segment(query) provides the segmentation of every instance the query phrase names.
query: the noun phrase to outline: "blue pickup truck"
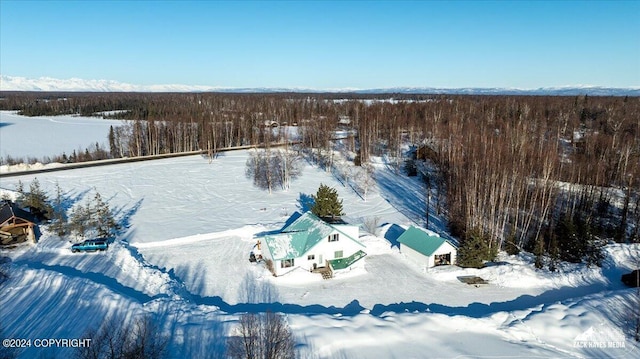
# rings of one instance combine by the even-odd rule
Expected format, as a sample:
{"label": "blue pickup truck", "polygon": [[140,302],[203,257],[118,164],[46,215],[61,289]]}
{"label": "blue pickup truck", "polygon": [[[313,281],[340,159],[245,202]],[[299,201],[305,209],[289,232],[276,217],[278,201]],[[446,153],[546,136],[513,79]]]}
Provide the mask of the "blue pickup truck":
{"label": "blue pickup truck", "polygon": [[108,247],[108,243],[104,240],[97,240],[86,240],[80,243],[72,244],[71,251],[75,253],[85,251],[83,252],[94,251],[105,251]]}

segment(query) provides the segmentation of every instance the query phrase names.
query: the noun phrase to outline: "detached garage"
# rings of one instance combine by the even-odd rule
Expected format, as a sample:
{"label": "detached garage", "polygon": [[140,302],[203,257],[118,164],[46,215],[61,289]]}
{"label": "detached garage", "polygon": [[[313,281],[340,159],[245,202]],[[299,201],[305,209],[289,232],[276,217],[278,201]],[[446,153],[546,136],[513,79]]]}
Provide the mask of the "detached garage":
{"label": "detached garage", "polygon": [[400,252],[406,255],[408,259],[414,262],[424,268],[430,268],[434,266],[456,264],[457,248],[445,239],[441,237],[430,235],[424,231],[412,226],[397,239],[400,244]]}

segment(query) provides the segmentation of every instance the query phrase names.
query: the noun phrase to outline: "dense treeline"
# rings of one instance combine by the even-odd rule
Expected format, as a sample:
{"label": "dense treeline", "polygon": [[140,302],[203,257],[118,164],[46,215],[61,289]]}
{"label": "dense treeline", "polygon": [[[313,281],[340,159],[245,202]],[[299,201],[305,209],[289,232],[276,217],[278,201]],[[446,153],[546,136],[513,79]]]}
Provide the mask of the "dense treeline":
{"label": "dense treeline", "polygon": [[[207,149],[212,155],[220,147],[261,144],[285,140],[288,134],[280,124],[296,125],[305,151],[318,161],[331,161],[332,141],[338,128],[357,135],[345,142],[348,151],[356,152],[356,162],[365,164],[372,155],[387,155],[400,169],[406,143],[415,146],[426,160],[430,170],[426,188],[434,193],[449,220],[453,233],[461,238],[481,239],[491,253],[500,248],[535,250],[536,244],[546,253],[561,256],[586,241],[593,242],[606,238],[621,241],[638,240],[640,209],[640,98],[613,97],[397,95],[306,94],[223,94],[207,93],[185,94],[113,93],[102,94],[3,93],[0,109],[18,110],[25,115],[80,113],[86,115],[113,110],[123,110],[117,114],[107,112],[102,115],[128,119],[127,125],[113,128],[109,135],[110,157],[136,156]],[[576,261],[587,260],[566,255],[563,259]]]}

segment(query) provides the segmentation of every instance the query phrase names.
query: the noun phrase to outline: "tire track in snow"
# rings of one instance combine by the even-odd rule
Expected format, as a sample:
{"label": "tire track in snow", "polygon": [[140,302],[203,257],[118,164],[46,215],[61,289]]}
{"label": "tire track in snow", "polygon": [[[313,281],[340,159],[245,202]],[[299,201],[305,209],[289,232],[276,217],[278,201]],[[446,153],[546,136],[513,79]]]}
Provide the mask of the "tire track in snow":
{"label": "tire track in snow", "polygon": [[183,237],[174,238],[166,240],[153,242],[145,242],[130,244],[130,246],[140,249],[156,248],[170,246],[181,246],[187,244],[191,244],[204,241],[219,239],[231,236],[237,236],[242,237],[242,233],[246,233],[241,229],[226,230],[228,231],[206,233],[204,234],[199,234]]}

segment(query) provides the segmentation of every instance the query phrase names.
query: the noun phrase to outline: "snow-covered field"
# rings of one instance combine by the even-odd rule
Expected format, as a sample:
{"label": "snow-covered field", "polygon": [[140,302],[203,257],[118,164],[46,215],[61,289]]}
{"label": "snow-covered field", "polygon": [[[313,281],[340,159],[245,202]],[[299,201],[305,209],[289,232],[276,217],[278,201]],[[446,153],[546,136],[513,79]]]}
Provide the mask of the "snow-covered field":
{"label": "snow-covered field", "polygon": [[117,126],[123,123],[119,120],[105,120],[97,117],[63,116],[52,116],[28,117],[17,115],[15,111],[0,111],[0,157],[26,158],[30,157],[39,159],[43,157],[61,155],[64,151],[68,156],[74,151],[84,151],[87,147],[94,148],[97,141],[104,148],[108,148],[107,138],[110,126]]}
{"label": "snow-covered field", "polygon": [[[71,254],[69,240],[56,237],[44,228],[40,243],[0,254],[11,259],[11,278],[0,286],[0,327],[4,338],[83,338],[87,329],[98,326],[111,316],[124,321],[149,312],[170,337],[170,357],[215,357],[240,313],[271,310],[284,313],[299,342],[299,349],[312,358],[485,358],[584,357],[637,358],[640,354],[640,346],[630,338],[629,307],[635,291],[620,284],[620,274],[634,268],[640,246],[609,245],[603,269],[566,264],[557,275],[534,269],[528,256],[501,256],[495,265],[478,270],[444,266],[425,272],[411,263],[398,250],[390,233],[412,224],[423,224],[419,216],[425,210],[418,180],[396,174],[382,163],[376,165],[376,187],[368,194],[366,202],[323,170],[305,162],[303,172],[288,191],[277,191],[271,195],[254,187],[244,174],[248,151],[226,152],[211,163],[198,156],[63,171],[36,175],[42,186],[53,197],[57,181],[65,193],[65,204],[70,207],[92,197],[96,190],[107,200],[126,230],[105,253]],[[368,246],[363,268],[342,273],[329,280],[301,270],[275,278],[264,267],[248,262],[248,254],[260,233],[279,229],[293,212],[301,209],[307,195],[314,194],[321,182],[336,188],[344,203],[347,221],[359,224],[377,217],[379,225],[378,237],[361,231],[361,241]],[[30,348],[21,351],[21,357],[68,356],[72,349]],[[0,189],[15,189],[19,180],[28,185],[35,175],[0,179]],[[479,275],[490,282],[478,287],[463,284],[456,279],[459,275]],[[441,226],[429,228],[445,235]]]}

